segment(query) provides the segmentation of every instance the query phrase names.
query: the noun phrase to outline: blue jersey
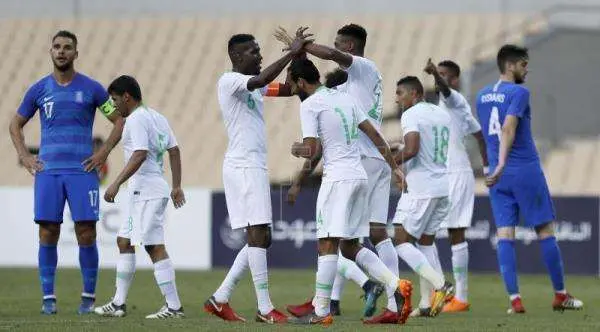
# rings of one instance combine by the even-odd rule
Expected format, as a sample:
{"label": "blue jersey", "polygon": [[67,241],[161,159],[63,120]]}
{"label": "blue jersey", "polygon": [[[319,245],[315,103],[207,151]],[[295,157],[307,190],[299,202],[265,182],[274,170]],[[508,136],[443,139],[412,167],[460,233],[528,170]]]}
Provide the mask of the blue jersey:
{"label": "blue jersey", "polygon": [[93,154],[92,131],[96,109],[100,107],[103,112],[108,113],[113,109],[107,92],[100,83],[80,73],[76,73],[71,82],[65,86],[60,86],[51,74],[41,79],[28,89],[18,110],[18,114],[26,118],[31,118],[38,109],[40,111],[41,131],[41,137],[39,157],[43,164],[43,172],[58,174],[84,173],[82,162]]}
{"label": "blue jersey", "polygon": [[498,163],[500,140],[502,132],[502,126],[507,115],[512,115],[518,117],[519,121],[516,131],[514,141],[506,162],[505,171],[516,170],[522,166],[529,165],[533,163],[539,163],[539,157],[534,142],[531,130],[531,111],[529,103],[529,93],[528,89],[521,85],[510,82],[502,81],[498,81],[496,84],[487,86],[478,92],[476,104],[477,112],[486,141],[487,147],[487,153],[490,165],[490,170],[494,169]]}

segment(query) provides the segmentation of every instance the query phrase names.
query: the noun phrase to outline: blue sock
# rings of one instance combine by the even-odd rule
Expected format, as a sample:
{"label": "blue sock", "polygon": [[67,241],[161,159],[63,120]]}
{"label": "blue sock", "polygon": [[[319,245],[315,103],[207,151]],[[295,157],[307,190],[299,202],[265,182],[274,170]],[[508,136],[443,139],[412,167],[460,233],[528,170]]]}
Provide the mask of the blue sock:
{"label": "blue sock", "polygon": [[553,287],[555,291],[560,291],[564,290],[564,277],[563,264],[560,250],[556,241],[556,238],[553,236],[539,241],[541,247],[543,259],[548,270]]}
{"label": "blue sock", "polygon": [[55,275],[57,264],[57,245],[50,245],[39,243],[38,258],[39,277],[44,299],[50,298],[54,298],[54,287]]}
{"label": "blue sock", "polygon": [[83,292],[82,296],[91,297],[95,297],[95,292],[98,269],[99,260],[98,249],[95,242],[91,245],[85,246],[79,245],[79,259],[81,272],[83,280]]}
{"label": "blue sock", "polygon": [[501,274],[507,291],[509,295],[518,294],[519,292],[516,263],[516,257],[514,245],[514,240],[499,239],[497,245],[497,256]]}

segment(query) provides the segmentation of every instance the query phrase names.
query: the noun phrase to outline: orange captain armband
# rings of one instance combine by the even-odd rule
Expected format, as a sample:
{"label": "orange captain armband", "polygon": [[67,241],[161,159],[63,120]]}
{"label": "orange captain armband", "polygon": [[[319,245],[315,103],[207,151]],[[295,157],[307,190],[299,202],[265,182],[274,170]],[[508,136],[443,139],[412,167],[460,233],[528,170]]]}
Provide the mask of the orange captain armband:
{"label": "orange captain armband", "polygon": [[269,83],[267,86],[267,91],[265,95],[265,96],[272,97],[279,96],[280,88],[282,84],[280,83]]}

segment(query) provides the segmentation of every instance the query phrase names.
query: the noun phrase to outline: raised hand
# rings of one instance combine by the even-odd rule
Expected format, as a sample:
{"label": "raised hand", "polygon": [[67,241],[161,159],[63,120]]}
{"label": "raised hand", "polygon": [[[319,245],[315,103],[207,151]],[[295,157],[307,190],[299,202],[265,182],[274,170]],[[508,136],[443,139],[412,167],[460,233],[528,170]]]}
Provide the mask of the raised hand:
{"label": "raised hand", "polygon": [[437,68],[434,63],[433,63],[431,58],[429,58],[427,63],[424,69],[424,71],[428,74],[432,75],[433,74],[437,71]]}
{"label": "raised hand", "polygon": [[274,35],[277,40],[281,42],[285,45],[284,51],[289,51],[295,54],[299,54],[303,52],[303,46],[314,41],[313,37],[312,39],[313,34],[307,33],[308,27],[299,27],[296,32],[296,37],[292,38],[284,28],[280,27],[275,31]]}

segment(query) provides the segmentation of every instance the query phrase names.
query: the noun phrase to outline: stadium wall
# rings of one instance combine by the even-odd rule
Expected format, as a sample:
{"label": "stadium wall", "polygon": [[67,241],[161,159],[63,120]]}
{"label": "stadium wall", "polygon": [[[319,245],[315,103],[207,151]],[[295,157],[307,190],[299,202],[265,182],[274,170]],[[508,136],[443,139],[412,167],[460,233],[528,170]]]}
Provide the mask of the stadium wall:
{"label": "stadium wall", "polygon": [[[187,188],[186,193],[187,206],[176,211],[170,205],[167,214],[166,240],[169,252],[177,268],[199,270],[215,267],[229,267],[238,251],[245,243],[245,234],[242,230],[232,231],[229,225],[224,192],[199,188]],[[316,263],[315,204],[318,192],[318,188],[306,188],[299,196],[294,206],[285,203],[286,189],[273,189],[272,194],[273,218],[273,242],[269,255],[269,265],[274,268],[314,268]],[[557,216],[557,238],[560,242],[566,272],[572,274],[600,275],[600,197],[570,197],[554,197]],[[0,266],[37,267],[37,228],[33,222],[33,189],[26,187],[0,187],[0,198],[4,205],[3,230],[0,234]],[[470,243],[470,270],[480,272],[497,272],[495,247],[496,240],[489,201],[486,196],[477,196],[476,200],[472,228],[466,233]],[[101,219],[97,227],[101,267],[114,268],[118,253],[115,242],[119,225],[126,219],[127,213],[122,203],[122,196],[118,196],[115,204],[101,204]],[[518,227],[517,234],[518,271],[526,273],[545,273],[534,231]],[[78,250],[69,210],[66,208],[59,249],[59,266],[64,267],[78,267]],[[443,267],[450,271],[450,250],[446,232],[438,232],[438,246]],[[146,254],[138,250],[138,267],[150,268],[151,264]],[[394,193],[389,200],[389,220],[393,217],[399,195]],[[400,270],[409,271],[408,266],[402,265]]]}

